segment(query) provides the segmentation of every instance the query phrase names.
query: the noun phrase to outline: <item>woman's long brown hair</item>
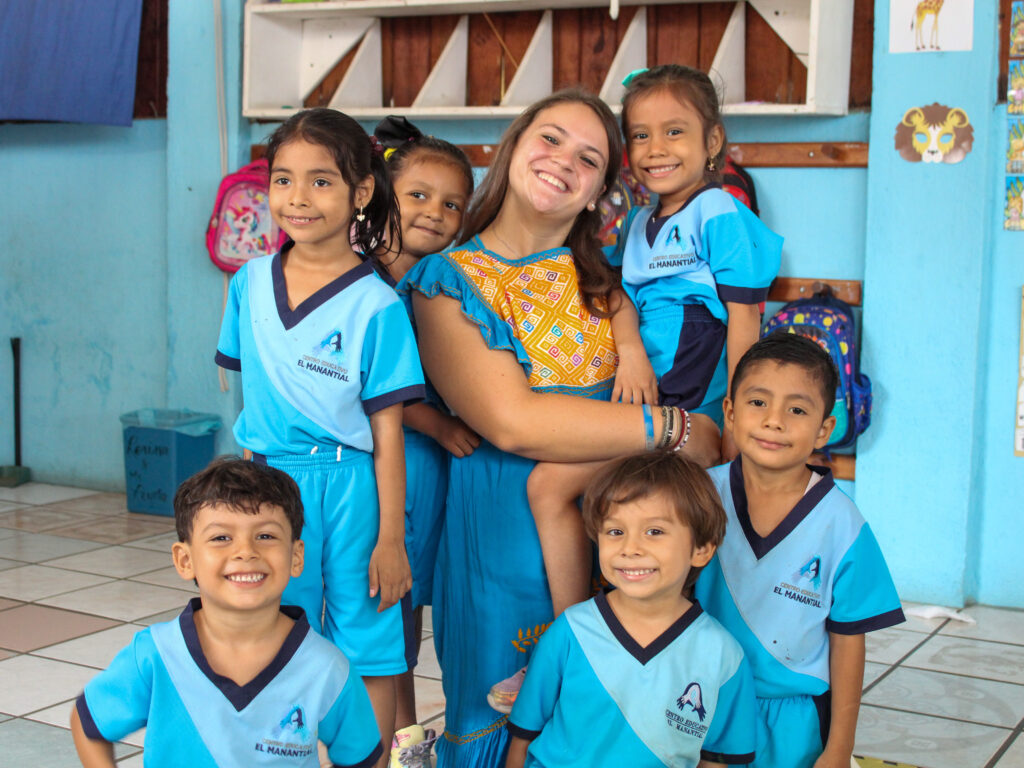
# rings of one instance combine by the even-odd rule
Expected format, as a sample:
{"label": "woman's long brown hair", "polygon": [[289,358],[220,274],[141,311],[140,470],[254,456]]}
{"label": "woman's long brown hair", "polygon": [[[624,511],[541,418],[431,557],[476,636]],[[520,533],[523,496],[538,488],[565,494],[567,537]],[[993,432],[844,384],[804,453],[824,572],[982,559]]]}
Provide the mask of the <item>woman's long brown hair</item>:
{"label": "woman's long brown hair", "polygon": [[[518,116],[506,130],[490,168],[466,212],[458,242],[465,242],[488,227],[496,217],[502,206],[508,186],[511,159],[520,137],[544,109],[563,103],[581,103],[592,109],[601,122],[607,136],[609,153],[601,199],[608,193],[619,176],[622,154],[622,143],[616,119],[606,104],[599,98],[581,89],[573,88],[559,91],[534,103]],[[606,317],[608,293],[619,284],[602,252],[598,235],[602,219],[599,207],[593,211],[584,208],[577,216],[564,244],[572,250],[580,290],[586,308],[594,314]]]}

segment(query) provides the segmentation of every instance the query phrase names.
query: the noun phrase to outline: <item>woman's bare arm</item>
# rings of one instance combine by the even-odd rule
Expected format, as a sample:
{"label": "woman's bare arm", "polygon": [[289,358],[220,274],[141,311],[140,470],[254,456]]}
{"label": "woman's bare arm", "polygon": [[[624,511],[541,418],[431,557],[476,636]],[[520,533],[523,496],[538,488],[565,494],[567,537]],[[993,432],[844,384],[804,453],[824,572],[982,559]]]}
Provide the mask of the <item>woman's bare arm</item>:
{"label": "woman's bare arm", "polygon": [[[569,462],[600,460],[643,451],[646,446],[641,406],[606,403],[575,396],[534,392],[513,353],[488,348],[477,326],[464,316],[457,300],[443,296],[429,299],[415,292],[413,302],[419,334],[421,356],[426,372],[446,402],[469,426],[503,451],[539,460]],[[692,432],[684,453],[708,467],[717,460],[720,436],[717,428],[709,418],[692,414]],[[662,430],[660,409],[653,408],[655,436]]]}

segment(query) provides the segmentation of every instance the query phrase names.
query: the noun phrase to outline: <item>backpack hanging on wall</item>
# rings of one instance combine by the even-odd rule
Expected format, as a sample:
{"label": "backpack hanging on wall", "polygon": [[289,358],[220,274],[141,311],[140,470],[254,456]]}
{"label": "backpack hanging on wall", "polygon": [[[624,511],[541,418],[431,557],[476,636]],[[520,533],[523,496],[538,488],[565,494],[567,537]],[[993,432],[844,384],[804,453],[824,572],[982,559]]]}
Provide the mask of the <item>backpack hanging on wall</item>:
{"label": "backpack hanging on wall", "polygon": [[870,379],[860,371],[855,322],[850,306],[834,296],[827,285],[809,298],[799,299],[786,304],[768,320],[761,336],[780,330],[801,334],[813,340],[829,353],[838,370],[839,382],[832,414],[836,418],[836,425],[826,449],[840,449],[852,446],[858,436],[866,430],[870,423],[872,400]]}
{"label": "backpack hanging on wall", "polygon": [[287,235],[278,229],[271,216],[268,197],[269,187],[269,169],[266,159],[261,158],[226,176],[221,181],[206,237],[207,246],[211,260],[226,273],[234,273],[249,260],[261,256],[276,253],[287,240]]}
{"label": "backpack hanging on wall", "polygon": [[722,188],[746,205],[755,215],[759,216],[756,191],[753,179],[745,169],[726,155],[724,167],[722,169]]}

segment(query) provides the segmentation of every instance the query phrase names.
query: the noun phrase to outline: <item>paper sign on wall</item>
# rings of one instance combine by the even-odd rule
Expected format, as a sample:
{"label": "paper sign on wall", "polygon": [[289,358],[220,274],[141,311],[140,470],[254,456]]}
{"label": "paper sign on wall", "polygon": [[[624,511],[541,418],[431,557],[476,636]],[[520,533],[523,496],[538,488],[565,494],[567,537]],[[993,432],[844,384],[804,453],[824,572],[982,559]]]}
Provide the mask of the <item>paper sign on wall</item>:
{"label": "paper sign on wall", "polygon": [[1021,315],[1021,333],[1018,370],[1018,382],[1016,412],[1016,423],[1014,437],[1014,452],[1016,456],[1024,456],[1024,290],[1022,290]]}
{"label": "paper sign on wall", "polygon": [[947,51],[970,51],[973,45],[974,0],[890,0],[889,37],[889,53],[905,53]]}

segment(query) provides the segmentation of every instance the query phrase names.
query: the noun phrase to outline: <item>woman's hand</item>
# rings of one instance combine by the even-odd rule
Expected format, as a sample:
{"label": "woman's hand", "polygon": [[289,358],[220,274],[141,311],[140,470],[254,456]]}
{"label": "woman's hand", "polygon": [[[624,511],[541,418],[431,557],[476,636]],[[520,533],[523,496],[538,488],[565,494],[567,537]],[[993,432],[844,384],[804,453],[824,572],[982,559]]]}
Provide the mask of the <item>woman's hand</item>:
{"label": "woman's hand", "polygon": [[617,348],[619,359],[611,398],[611,402],[621,402],[627,404],[656,404],[658,399],[657,378],[642,345],[625,345],[619,344]]}
{"label": "woman's hand", "polygon": [[371,555],[369,566],[369,594],[371,598],[380,594],[379,614],[394,605],[411,589],[412,583],[411,570],[403,542],[387,542],[379,540]]}

